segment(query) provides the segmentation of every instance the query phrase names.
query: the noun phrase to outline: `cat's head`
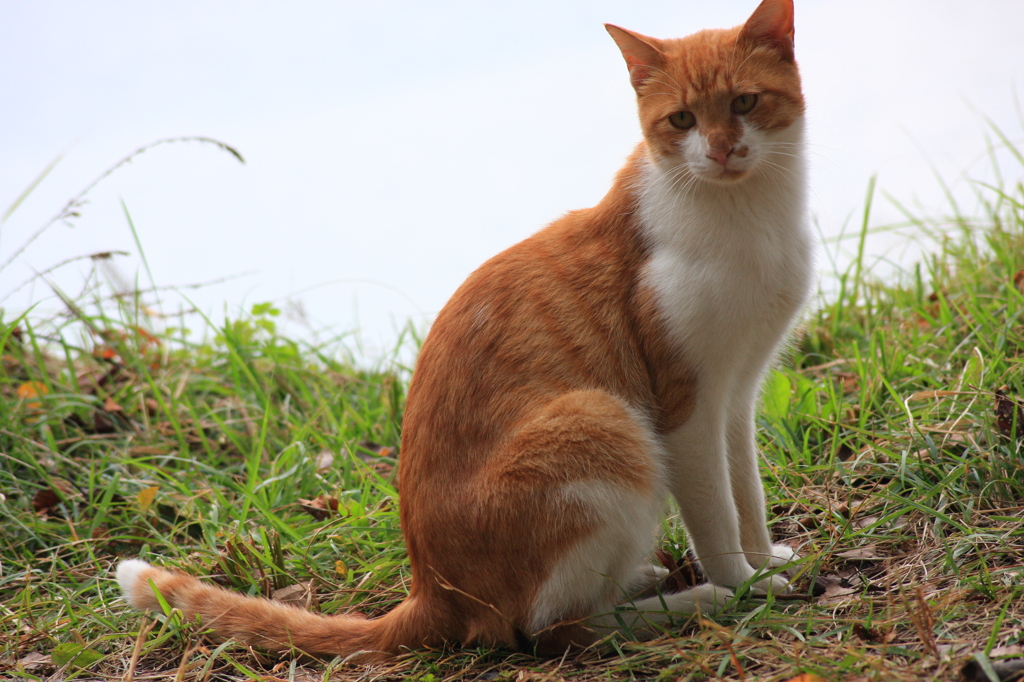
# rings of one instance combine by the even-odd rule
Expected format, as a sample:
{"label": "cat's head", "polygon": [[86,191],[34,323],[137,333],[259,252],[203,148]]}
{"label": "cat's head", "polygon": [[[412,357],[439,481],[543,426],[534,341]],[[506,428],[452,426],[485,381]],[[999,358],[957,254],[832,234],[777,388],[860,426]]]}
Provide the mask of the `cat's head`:
{"label": "cat's head", "polygon": [[728,30],[705,30],[682,39],[658,40],[611,25],[605,26],[620,48],[628,66],[631,82],[637,93],[640,119],[651,160],[664,170],[688,174],[709,182],[729,184],[768,170],[775,155],[791,156],[794,152],[792,129],[802,118],[804,103],[794,51],[793,0],[763,0],[745,24]]}

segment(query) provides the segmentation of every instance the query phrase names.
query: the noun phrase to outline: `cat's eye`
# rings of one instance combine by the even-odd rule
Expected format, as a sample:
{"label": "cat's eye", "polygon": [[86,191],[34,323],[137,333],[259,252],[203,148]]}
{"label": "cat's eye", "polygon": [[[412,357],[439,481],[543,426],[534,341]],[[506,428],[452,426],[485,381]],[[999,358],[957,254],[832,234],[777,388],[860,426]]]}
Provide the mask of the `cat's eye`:
{"label": "cat's eye", "polygon": [[735,98],[732,103],[732,110],[734,114],[741,115],[748,113],[753,109],[757,102],[757,94],[746,94]]}
{"label": "cat's eye", "polygon": [[681,111],[671,114],[668,118],[669,122],[675,127],[679,129],[686,130],[693,127],[697,122],[693,113],[688,111]]}

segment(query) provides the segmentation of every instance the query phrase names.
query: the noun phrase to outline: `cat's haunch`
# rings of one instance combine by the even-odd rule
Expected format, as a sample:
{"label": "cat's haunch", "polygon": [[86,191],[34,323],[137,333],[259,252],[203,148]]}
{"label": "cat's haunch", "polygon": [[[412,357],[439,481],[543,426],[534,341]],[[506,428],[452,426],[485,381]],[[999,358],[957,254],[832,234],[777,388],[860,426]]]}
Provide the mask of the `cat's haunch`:
{"label": "cat's haunch", "polygon": [[[649,637],[675,614],[723,609],[737,586],[785,592],[786,578],[761,572],[797,559],[791,548],[770,541],[755,443],[755,412],[764,375],[776,360],[808,296],[812,275],[812,244],[805,211],[804,102],[794,53],[792,0],[763,0],[744,25],[728,30],[706,30],[682,39],[660,40],[608,25],[608,31],[622,52],[637,99],[643,138],[597,207],[572,212],[485,263],[466,280],[440,313],[423,345],[408,392],[400,461],[400,514],[413,575],[408,598],[384,617],[326,616],[236,593],[132,559],[121,564],[116,575],[130,604],[156,610],[162,600],[224,635],[261,648],[373,659],[416,648],[452,645],[525,648],[547,654],[589,644],[614,631]],[[664,573],[649,564],[669,495],[677,501],[690,544],[710,583],[675,594],[633,599]]]}

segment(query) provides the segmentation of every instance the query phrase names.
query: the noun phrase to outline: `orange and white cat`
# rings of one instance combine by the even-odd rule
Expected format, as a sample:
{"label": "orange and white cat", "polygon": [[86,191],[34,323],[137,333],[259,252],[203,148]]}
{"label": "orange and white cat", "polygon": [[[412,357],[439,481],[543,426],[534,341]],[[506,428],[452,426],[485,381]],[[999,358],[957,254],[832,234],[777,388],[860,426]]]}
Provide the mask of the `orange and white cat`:
{"label": "orange and white cat", "polygon": [[[484,264],[460,287],[439,315],[423,346],[407,397],[400,463],[401,520],[412,570],[410,595],[390,613],[373,620],[356,615],[323,616],[262,599],[246,597],[134,559],[120,563],[116,575],[129,602],[139,609],[159,609],[154,586],[168,603],[222,635],[269,650],[377,658],[412,648],[452,645],[526,647],[548,652],[589,643],[617,628],[640,629],[672,612],[718,609],[732,595],[729,589],[755,579],[755,589],[785,591],[784,577],[759,578],[757,571],[794,560],[793,550],[770,542],[755,444],[755,410],[763,376],[775,359],[808,295],[812,274],[812,244],[805,215],[804,102],[793,52],[793,0],[763,0],[746,23],[730,30],[708,30],[677,40],[656,40],[610,25],[607,29],[623,53],[636,94],[644,138],[597,207],[570,213]],[[660,575],[649,563],[669,494],[678,502],[690,543],[710,583],[679,593],[621,602]]]}

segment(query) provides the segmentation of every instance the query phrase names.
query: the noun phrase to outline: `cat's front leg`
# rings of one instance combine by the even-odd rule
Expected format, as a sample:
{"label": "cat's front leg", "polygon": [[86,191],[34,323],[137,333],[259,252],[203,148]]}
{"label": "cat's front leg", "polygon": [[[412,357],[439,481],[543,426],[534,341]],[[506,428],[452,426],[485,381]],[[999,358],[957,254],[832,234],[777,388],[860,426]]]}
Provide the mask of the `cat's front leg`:
{"label": "cat's front leg", "polygon": [[754,568],[776,568],[800,559],[799,555],[786,545],[772,543],[767,524],[766,505],[755,440],[754,401],[750,398],[734,405],[730,413],[727,443],[730,479],[733,497],[739,518],[740,540],[748,563]]}
{"label": "cat's front leg", "polygon": [[[713,583],[720,586],[735,587],[749,582],[758,571],[749,561],[741,539],[741,520],[732,489],[726,443],[726,420],[720,412],[698,410],[683,426],[668,435],[664,443],[671,457],[671,489],[679,505],[690,543],[704,571]],[[784,592],[788,582],[780,575],[754,582],[754,590]],[[756,568],[764,566],[763,560]]]}

